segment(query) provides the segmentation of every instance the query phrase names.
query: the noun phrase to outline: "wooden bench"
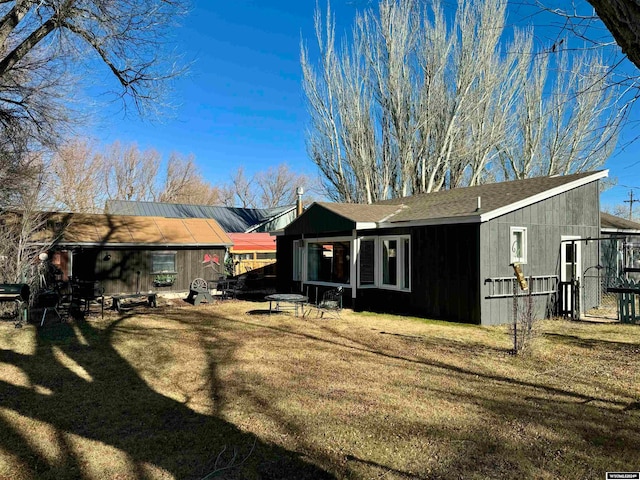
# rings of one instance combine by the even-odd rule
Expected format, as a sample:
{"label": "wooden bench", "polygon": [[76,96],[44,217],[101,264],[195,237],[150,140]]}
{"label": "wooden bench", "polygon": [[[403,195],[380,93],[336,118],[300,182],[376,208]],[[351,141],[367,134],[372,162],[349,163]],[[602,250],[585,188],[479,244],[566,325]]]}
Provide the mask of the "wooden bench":
{"label": "wooden bench", "polygon": [[157,292],[149,292],[147,293],[143,293],[121,294],[112,296],[112,307],[119,312],[123,312],[123,300],[129,300],[133,299],[142,300],[146,299],[148,306],[153,308],[157,307]]}

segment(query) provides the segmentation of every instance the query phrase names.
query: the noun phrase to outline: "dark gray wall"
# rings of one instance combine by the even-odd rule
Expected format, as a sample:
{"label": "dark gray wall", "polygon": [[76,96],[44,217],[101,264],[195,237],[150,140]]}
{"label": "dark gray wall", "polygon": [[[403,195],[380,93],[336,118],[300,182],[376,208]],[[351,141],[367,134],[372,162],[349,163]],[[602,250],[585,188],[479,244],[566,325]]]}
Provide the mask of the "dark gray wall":
{"label": "dark gray wall", "polygon": [[[523,269],[526,276],[549,275],[560,275],[560,242],[563,235],[598,238],[600,230],[599,199],[599,182],[591,183],[494,219],[481,225],[480,230],[480,283],[482,324],[487,325],[501,324],[512,321],[513,298],[487,298],[490,288],[487,278],[513,276],[513,269],[510,265],[509,235],[511,226],[527,227],[528,261]],[[583,273],[598,264],[598,251],[597,242],[582,243],[582,264],[580,268]],[[555,304],[555,299],[547,296],[534,296],[534,306],[536,318],[542,318],[548,314],[548,307]],[[582,289],[589,290],[595,288],[595,279],[585,278]],[[587,309],[596,305],[582,305]]]}
{"label": "dark gray wall", "polygon": [[411,292],[405,292],[382,289],[358,289],[355,307],[361,310],[406,314],[429,318],[441,319],[467,323],[480,323],[480,315],[478,291],[479,239],[477,224],[460,224],[431,226],[372,231],[371,235],[410,234],[412,255],[411,264]]}
{"label": "dark gray wall", "polygon": [[[350,289],[344,289],[343,306],[362,311],[372,311],[411,315],[470,323],[480,323],[479,293],[477,287],[479,280],[478,263],[479,228],[477,224],[462,224],[376,230],[359,232],[359,236],[411,235],[411,292],[374,288],[358,288],[354,302]],[[300,235],[277,236],[277,289],[282,292],[299,291],[308,293],[312,302],[329,286],[304,285],[292,281],[292,249],[294,239],[300,239]]]}
{"label": "dark gray wall", "polygon": [[[101,281],[106,294],[125,293],[134,293],[137,288],[137,271],[140,271],[140,291],[188,291],[191,281],[196,278],[202,278],[206,280],[217,280],[224,270],[224,248],[184,249],[169,248],[156,250],[140,249],[109,249],[85,248],[74,253],[72,271],[74,278],[82,280],[97,280]],[[154,251],[176,251],[176,280],[172,286],[164,287],[154,287],[153,282],[156,275],[151,274],[151,256]],[[220,265],[214,265],[215,270],[208,264],[203,263],[204,254],[217,255],[220,261]]]}

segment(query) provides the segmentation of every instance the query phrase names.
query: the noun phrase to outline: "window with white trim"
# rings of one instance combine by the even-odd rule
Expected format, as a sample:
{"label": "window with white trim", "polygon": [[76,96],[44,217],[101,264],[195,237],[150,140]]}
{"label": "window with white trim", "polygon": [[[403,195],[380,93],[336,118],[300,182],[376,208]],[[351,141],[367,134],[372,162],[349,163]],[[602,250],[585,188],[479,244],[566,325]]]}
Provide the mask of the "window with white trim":
{"label": "window with white trim", "polygon": [[399,289],[404,290],[410,290],[411,263],[410,236],[399,236],[397,237],[380,237],[379,247],[380,269],[380,286],[382,287]]}
{"label": "window with white trim", "polygon": [[309,241],[307,245],[307,281],[313,281],[342,284],[350,284],[350,241],[331,241],[313,242]]}
{"label": "window with white trim", "polygon": [[510,227],[510,263],[527,264],[527,227]]}

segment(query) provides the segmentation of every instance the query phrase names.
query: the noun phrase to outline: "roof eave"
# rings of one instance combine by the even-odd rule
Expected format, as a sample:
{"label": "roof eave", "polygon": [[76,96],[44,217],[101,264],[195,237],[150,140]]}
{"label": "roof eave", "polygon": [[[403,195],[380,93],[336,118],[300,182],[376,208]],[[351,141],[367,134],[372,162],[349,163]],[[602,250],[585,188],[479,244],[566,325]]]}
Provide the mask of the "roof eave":
{"label": "roof eave", "polygon": [[175,248],[182,247],[200,248],[221,247],[230,247],[234,245],[231,243],[159,243],[155,244],[147,243],[132,243],[130,242],[122,243],[80,242],[57,242],[33,242],[32,245],[40,246],[85,247],[117,248],[126,247],[135,247],[139,248],[150,247]]}
{"label": "roof eave", "polygon": [[378,223],[374,222],[355,222],[355,230],[364,230],[375,229],[378,227]]}
{"label": "roof eave", "polygon": [[257,224],[252,226],[243,233],[252,233],[259,228],[285,215],[289,214],[293,211],[295,211],[296,206],[294,205],[289,208],[283,211],[276,215],[274,215]]}
{"label": "roof eave", "polygon": [[602,229],[601,227],[601,232],[606,233],[635,234],[640,234],[640,230],[636,229],[612,228],[614,227],[603,227]]}
{"label": "roof eave", "polygon": [[467,215],[469,216],[446,217],[418,220],[387,222],[381,222],[377,224],[377,228],[381,229],[384,228],[411,227],[415,227],[437,225],[466,224],[475,223],[481,223],[481,215]]}

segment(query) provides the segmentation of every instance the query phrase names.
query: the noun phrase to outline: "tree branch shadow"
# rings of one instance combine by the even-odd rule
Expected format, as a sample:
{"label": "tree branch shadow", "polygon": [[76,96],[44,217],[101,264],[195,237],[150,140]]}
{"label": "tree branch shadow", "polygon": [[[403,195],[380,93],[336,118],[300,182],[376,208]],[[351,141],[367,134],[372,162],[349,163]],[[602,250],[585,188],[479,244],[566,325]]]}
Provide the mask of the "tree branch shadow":
{"label": "tree branch shadow", "polygon": [[[160,469],[177,478],[202,478],[217,468],[216,459],[225,448],[243,453],[251,452],[239,469],[227,469],[224,478],[331,478],[330,474],[301,458],[298,453],[264,442],[241,430],[219,416],[200,414],[180,402],[154,391],[113,345],[113,334],[133,317],[125,315],[101,329],[82,319],[66,324],[53,325],[38,332],[35,354],[24,354],[0,348],[0,361],[12,365],[21,371],[29,381],[26,387],[0,380],[0,407],[45,424],[57,432],[59,457],[55,461],[42,457],[19,425],[0,417],[4,433],[0,437],[0,447],[21,465],[14,478],[91,478],[81,453],[65,444],[72,436],[100,443],[123,452],[132,468],[131,478],[146,478],[145,465]],[[216,359],[210,358],[212,396],[219,387],[215,376]],[[84,375],[78,375],[69,365],[82,369]],[[83,343],[79,339],[74,327],[82,333]],[[231,351],[234,345],[226,345]]]}

